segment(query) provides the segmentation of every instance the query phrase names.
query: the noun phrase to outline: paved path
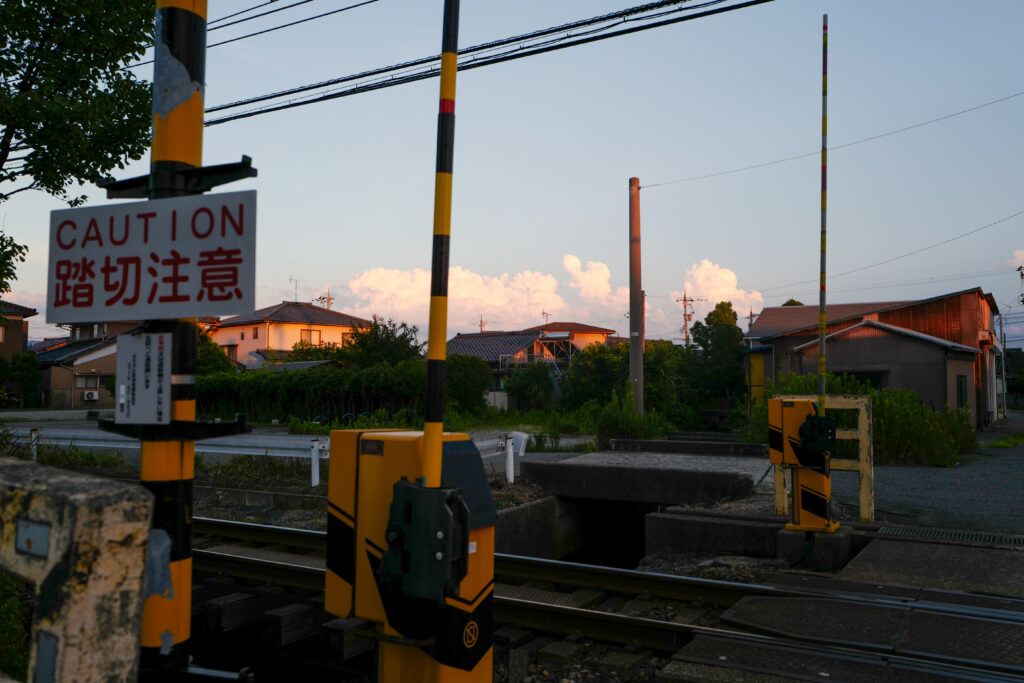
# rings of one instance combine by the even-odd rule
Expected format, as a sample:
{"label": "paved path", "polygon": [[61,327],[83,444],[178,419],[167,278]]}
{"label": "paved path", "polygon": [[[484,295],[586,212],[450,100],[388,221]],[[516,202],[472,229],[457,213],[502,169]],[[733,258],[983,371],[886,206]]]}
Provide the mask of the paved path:
{"label": "paved path", "polygon": [[[979,454],[961,456],[960,465],[950,468],[915,466],[875,466],[876,517],[881,521],[911,525],[933,526],[1024,535],[1024,445],[1011,448],[979,448]],[[858,496],[858,476],[850,472],[835,472],[833,476],[833,498],[856,509]],[[983,444],[1011,434],[1024,433],[1024,413],[1011,412],[1008,418],[993,428],[979,433],[979,439]]]}

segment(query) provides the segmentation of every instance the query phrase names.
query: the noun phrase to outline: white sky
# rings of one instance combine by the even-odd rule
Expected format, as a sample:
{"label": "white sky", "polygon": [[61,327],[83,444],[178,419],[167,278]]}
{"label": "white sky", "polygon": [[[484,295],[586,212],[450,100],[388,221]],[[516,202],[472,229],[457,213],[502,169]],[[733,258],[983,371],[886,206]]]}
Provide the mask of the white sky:
{"label": "white sky", "polygon": [[[551,320],[572,320],[628,332],[628,178],[640,178],[644,289],[648,294],[647,337],[680,338],[682,292],[699,298],[695,319],[701,319],[719,300],[730,299],[741,316],[792,298],[818,303],[820,156],[687,182],[667,183],[819,151],[821,116],[821,17],[829,13],[828,273],[837,275],[927,247],[1024,211],[1020,190],[1024,95],[912,130],[840,149],[847,143],[918,124],[1024,91],[1019,65],[1024,64],[1024,4],[1016,0],[779,0],[763,5],[458,74],[448,337],[460,331],[518,329]],[[335,310],[402,319],[426,329],[432,223],[438,81],[433,79],[206,128],[203,163],[217,165],[251,155],[260,177],[222,187],[221,191],[258,189],[257,306],[295,299],[309,301],[332,289]],[[441,39],[441,0],[381,0],[373,5],[208,50],[206,104],[210,106],[438,53]],[[1024,338],[1024,309],[1016,267],[1024,263],[1023,215],[919,254],[829,280],[829,302],[882,301],[921,298],[981,286],[1009,316],[1008,339]],[[466,46],[626,8],[624,0],[463,0],[459,43]],[[41,194],[20,194],[0,206],[0,225],[31,250],[9,299],[41,310],[29,323],[33,339],[58,332],[44,325],[49,212],[63,205]],[[323,0],[209,35],[209,43],[350,4]],[[254,0],[210,0],[211,20],[258,3]],[[124,178],[148,172],[148,157],[117,175]],[[101,191],[90,191],[90,204],[107,202]]]}

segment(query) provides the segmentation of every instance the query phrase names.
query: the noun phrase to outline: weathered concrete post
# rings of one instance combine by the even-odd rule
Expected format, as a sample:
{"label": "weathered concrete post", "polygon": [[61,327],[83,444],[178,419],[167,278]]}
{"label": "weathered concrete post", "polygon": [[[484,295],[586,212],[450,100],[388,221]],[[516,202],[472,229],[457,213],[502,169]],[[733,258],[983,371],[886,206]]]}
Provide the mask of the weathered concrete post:
{"label": "weathered concrete post", "polygon": [[62,681],[132,681],[137,680],[146,560],[154,496],[140,486],[6,458],[0,460],[0,570],[30,583],[35,589],[28,680],[38,683]]}

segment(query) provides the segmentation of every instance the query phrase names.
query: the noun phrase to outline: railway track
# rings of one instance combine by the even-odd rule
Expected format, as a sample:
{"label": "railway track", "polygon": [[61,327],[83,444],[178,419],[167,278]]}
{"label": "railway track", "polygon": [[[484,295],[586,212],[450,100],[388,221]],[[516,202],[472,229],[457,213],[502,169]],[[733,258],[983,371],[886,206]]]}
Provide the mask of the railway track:
{"label": "railway track", "polygon": [[[940,678],[1000,681],[1024,681],[1024,656],[997,652],[990,661],[969,652],[967,657],[940,651],[902,651],[865,638],[828,636],[822,633],[781,633],[746,623],[741,615],[730,622],[729,612],[769,601],[827,601],[835,611],[871,609],[910,610],[938,619],[958,619],[973,626],[1009,625],[1024,634],[1024,602],[992,598],[990,605],[966,604],[900,597],[856,594],[846,586],[839,592],[818,586],[788,587],[743,584],[655,574],[499,554],[495,556],[495,622],[514,625],[517,630],[575,636],[683,658],[690,651],[689,661],[721,665],[726,654],[740,668],[780,673],[771,662],[798,660],[841,664],[847,680],[876,680],[883,669]],[[268,582],[303,593],[315,605],[323,585],[326,533],[199,518],[194,520],[195,547],[193,561],[198,573],[233,576],[251,582]],[[744,653],[754,654],[754,663],[742,663]],[[819,681],[824,674],[821,670],[808,676]]]}

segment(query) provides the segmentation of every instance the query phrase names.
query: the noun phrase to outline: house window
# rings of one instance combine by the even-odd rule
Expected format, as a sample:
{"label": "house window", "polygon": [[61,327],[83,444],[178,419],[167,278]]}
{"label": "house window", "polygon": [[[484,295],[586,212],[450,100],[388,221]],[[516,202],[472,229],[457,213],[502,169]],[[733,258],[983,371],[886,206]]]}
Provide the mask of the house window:
{"label": "house window", "polygon": [[341,332],[341,345],[343,346],[347,344],[351,341],[352,335],[351,333]]}
{"label": "house window", "polygon": [[221,347],[230,360],[237,361],[237,345],[226,345]]}
{"label": "house window", "polygon": [[300,331],[300,341],[316,346],[321,345],[321,334],[320,330],[306,329]]}
{"label": "house window", "polygon": [[259,328],[257,327],[253,327],[252,330],[252,339],[255,339],[254,340],[259,338],[258,331],[259,333]]}
{"label": "house window", "polygon": [[956,377],[957,383],[957,407],[960,409],[967,407],[968,403],[967,394],[967,376],[959,373]]}
{"label": "house window", "polygon": [[6,327],[1,325],[0,326],[0,343],[4,343],[6,336]]}
{"label": "house window", "polygon": [[98,388],[100,385],[100,379],[98,375],[77,375],[75,378],[76,388],[81,388],[85,389],[90,388]]}
{"label": "house window", "polygon": [[241,335],[240,338],[241,340],[245,340],[245,335],[244,331],[245,330],[241,331]]}

